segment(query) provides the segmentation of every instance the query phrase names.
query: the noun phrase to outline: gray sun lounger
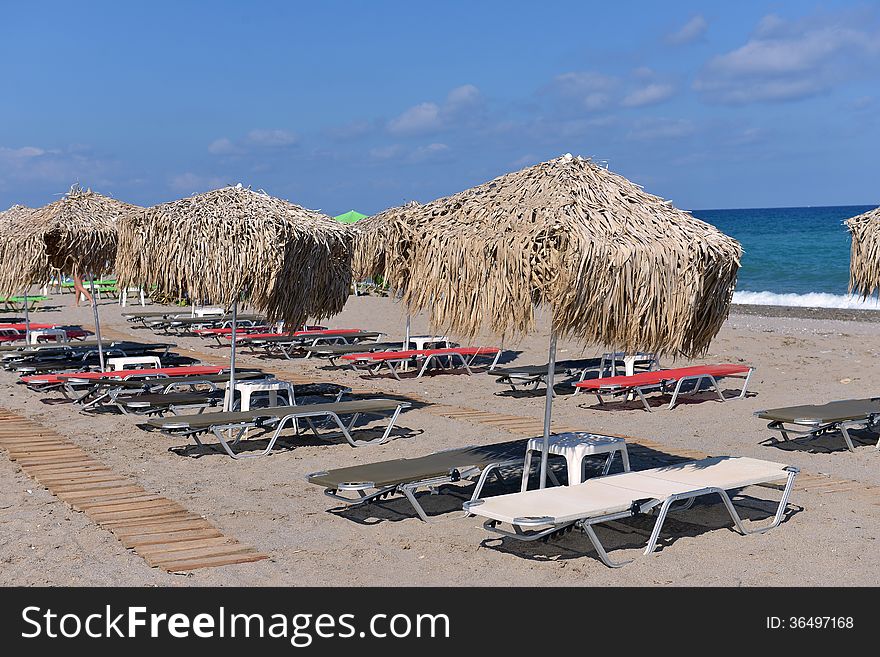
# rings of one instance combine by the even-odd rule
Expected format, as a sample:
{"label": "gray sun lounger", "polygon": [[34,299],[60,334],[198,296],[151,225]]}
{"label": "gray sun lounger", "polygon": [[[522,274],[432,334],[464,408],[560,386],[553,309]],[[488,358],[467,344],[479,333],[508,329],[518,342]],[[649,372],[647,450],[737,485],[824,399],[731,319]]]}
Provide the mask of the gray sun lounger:
{"label": "gray sun lounger", "polygon": [[[465,511],[484,518],[484,528],[507,538],[526,541],[558,537],[577,527],[587,535],[602,562],[611,567],[620,567],[629,562],[612,562],[595,532],[593,525],[619,520],[656,511],[656,520],[644,553],[649,554],[654,551],[668,513],[688,510],[697,498],[708,495],[718,495],[740,534],[762,533],[777,526],[783,519],[798,468],[778,463],[743,457],[721,456],[645,470],[593,478],[572,486],[538,489],[475,500],[464,504]],[[728,492],[759,484],[766,484],[786,480],[776,512],[769,524],[755,527],[745,525],[736,510]],[[511,526],[512,530],[500,528],[502,524]]]}
{"label": "gray sun lounger", "polygon": [[[877,398],[857,399],[835,401],[821,405],[803,405],[757,411],[753,414],[762,419],[769,420],[768,428],[780,432],[784,441],[788,440],[790,435],[814,437],[827,433],[840,432],[849,451],[855,451],[853,443],[849,434],[849,429],[863,429],[876,430],[880,424],[880,397]],[[880,438],[876,447],[880,450]]]}
{"label": "gray sun lounger", "polygon": [[[548,364],[542,365],[531,365],[496,367],[488,371],[489,375],[496,376],[496,382],[502,384],[510,386],[512,390],[516,391],[518,386],[526,387],[530,386],[533,391],[538,389],[546,380]],[[587,370],[599,367],[600,359],[585,359],[583,360],[559,361],[555,363],[554,376],[580,376]]]}
{"label": "gray sun lounger", "polygon": [[[205,447],[199,438],[199,434],[210,432],[214,434],[227,454],[234,458],[246,458],[266,455],[270,453],[282,430],[290,424],[299,435],[298,421],[303,420],[318,435],[313,419],[322,417],[330,419],[338,427],[349,444],[355,447],[388,442],[400,411],[411,406],[410,402],[379,398],[375,399],[271,407],[242,412],[209,413],[150,419],[146,425],[170,435],[184,435],[192,437],[199,446]],[[362,415],[384,416],[388,413],[392,414],[387,427],[381,437],[370,441],[355,440],[352,431],[357,420]],[[249,428],[265,429],[273,432],[265,449],[258,454],[239,454],[234,451]],[[344,414],[352,416],[347,424],[340,419]]]}
{"label": "gray sun lounger", "polygon": [[[481,446],[472,446],[447,450],[415,458],[402,458],[311,473],[307,477],[308,482],[325,488],[325,494],[350,506],[358,506],[371,503],[393,494],[403,494],[422,520],[428,522],[429,518],[414,494],[420,489],[438,490],[441,486],[464,480],[478,480],[472,498],[477,500],[489,476],[503,477],[502,470],[515,467],[522,470],[528,438],[514,441]],[[347,497],[341,493],[352,493],[360,496],[355,498]]]}
{"label": "gray sun lounger", "polygon": [[336,333],[330,332],[316,333],[305,335],[284,335],[261,337],[252,337],[244,336],[237,342],[240,346],[247,347],[252,351],[262,349],[267,356],[280,355],[287,359],[291,359],[298,353],[305,352],[307,358],[311,355],[311,351],[306,351],[306,347],[315,347],[319,345],[336,345],[367,344],[366,341],[377,340],[384,334],[380,332],[368,331],[359,331],[357,332],[344,332]]}
{"label": "gray sun lounger", "polygon": [[[213,408],[223,405],[226,391],[218,389],[215,385],[211,385],[210,389],[201,391],[154,393],[140,393],[116,395],[112,401],[124,414],[140,415],[154,415],[163,416],[167,413],[174,415],[180,415],[182,411],[197,409],[199,414],[208,408]],[[331,396],[335,402],[339,402],[345,394],[351,394],[351,388],[329,383],[306,383],[293,385],[294,395],[298,398],[316,396]]]}
{"label": "gray sun lounger", "polygon": [[331,365],[336,366],[336,359],[344,355],[352,353],[368,353],[376,351],[391,351],[397,349],[402,349],[402,340],[393,342],[364,342],[353,344],[327,344],[307,345],[301,348],[310,355],[322,358],[326,358],[330,361]]}

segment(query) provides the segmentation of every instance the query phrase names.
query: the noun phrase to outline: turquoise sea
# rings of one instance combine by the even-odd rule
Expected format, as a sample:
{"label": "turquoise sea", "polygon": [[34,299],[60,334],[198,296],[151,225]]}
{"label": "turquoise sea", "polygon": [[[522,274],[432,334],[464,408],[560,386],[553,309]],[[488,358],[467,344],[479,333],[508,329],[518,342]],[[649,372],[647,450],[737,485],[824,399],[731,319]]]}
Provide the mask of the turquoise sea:
{"label": "turquoise sea", "polygon": [[842,221],[877,207],[871,205],[814,207],[692,210],[694,216],[713,225],[743,243],[744,254],[734,299],[734,303],[851,308],[879,308],[876,300],[864,302],[847,294],[850,250],[850,236]]}

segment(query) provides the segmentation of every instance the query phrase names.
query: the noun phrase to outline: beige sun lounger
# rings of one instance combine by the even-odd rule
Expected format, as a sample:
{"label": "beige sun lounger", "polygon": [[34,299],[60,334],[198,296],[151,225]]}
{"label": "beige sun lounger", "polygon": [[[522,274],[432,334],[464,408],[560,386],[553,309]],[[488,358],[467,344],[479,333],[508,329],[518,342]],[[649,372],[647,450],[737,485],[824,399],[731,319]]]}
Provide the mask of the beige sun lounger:
{"label": "beige sun lounger", "polygon": [[[685,463],[591,479],[573,486],[539,489],[476,500],[464,504],[465,511],[486,518],[484,528],[507,537],[528,541],[560,535],[577,527],[588,536],[603,563],[611,567],[619,567],[631,561],[616,562],[611,560],[593,529],[593,525],[649,512],[659,507],[656,521],[645,551],[647,555],[654,551],[666,516],[675,502],[685,502],[676,511],[687,509],[698,496],[718,494],[741,534],[764,532],[778,525],[783,518],[798,468],[773,462],[743,457],[714,457]],[[746,529],[727,492],[752,485],[783,480],[787,480],[775,515],[770,525]],[[498,528],[499,524],[509,524],[514,531]]]}

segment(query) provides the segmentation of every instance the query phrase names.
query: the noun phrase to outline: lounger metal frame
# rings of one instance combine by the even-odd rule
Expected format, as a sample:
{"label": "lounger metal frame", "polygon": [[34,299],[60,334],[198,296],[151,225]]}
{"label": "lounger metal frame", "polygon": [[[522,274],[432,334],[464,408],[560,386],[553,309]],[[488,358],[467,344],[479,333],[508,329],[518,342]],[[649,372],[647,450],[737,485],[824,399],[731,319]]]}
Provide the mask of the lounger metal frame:
{"label": "lounger metal frame", "polygon": [[[594,525],[652,512],[659,508],[654,526],[643,554],[648,555],[655,551],[663,525],[670,511],[681,511],[689,509],[697,498],[707,495],[719,495],[737,530],[744,535],[763,533],[778,526],[783,519],[799,468],[786,465],[787,479],[777,509],[771,522],[764,526],[749,528],[745,526],[726,490],[718,487],[708,487],[671,495],[663,499],[635,500],[630,510],[558,523],[551,517],[529,517],[513,518],[513,532],[498,527],[499,521],[488,518],[482,526],[490,532],[521,541],[532,541],[561,535],[576,528],[584,532],[589,539],[602,562],[612,568],[619,568],[634,560],[612,561],[593,528]],[[475,506],[482,504],[484,500],[475,500],[464,505],[466,511]],[[677,502],[685,502],[674,509],[670,508]]]}
{"label": "lounger metal frame", "polygon": [[[381,411],[360,411],[352,413],[352,417],[347,424],[343,422],[339,414],[331,410],[322,410],[315,407],[321,404],[310,405],[311,410],[295,412],[282,416],[258,416],[246,421],[213,425],[205,429],[189,429],[185,422],[178,425],[170,424],[163,427],[161,431],[169,435],[185,435],[191,437],[199,447],[209,449],[199,438],[200,433],[212,432],[226,453],[234,459],[254,458],[267,455],[271,452],[282,431],[289,425],[293,426],[296,436],[300,435],[298,420],[304,420],[315,435],[320,437],[312,418],[323,417],[332,421],[352,447],[383,444],[389,440],[397,419],[402,410],[411,406],[410,402],[399,402],[393,411],[382,437],[367,441],[354,439],[351,432],[361,415],[371,415],[379,417],[386,417]],[[249,428],[269,429],[275,428],[266,447],[262,452],[251,454],[236,453],[233,448],[237,447]]]}
{"label": "lounger metal frame", "polygon": [[[835,433],[839,432],[842,436],[849,451],[855,453],[855,448],[849,433],[849,429],[864,429],[877,431],[880,426],[880,413],[873,413],[862,419],[827,422],[810,419],[796,419],[791,422],[776,420],[769,422],[767,427],[772,430],[777,431],[781,434],[784,441],[789,441],[789,434],[807,437],[816,437],[826,433]],[[805,430],[790,428],[791,424],[811,427]],[[875,449],[880,450],[880,434]]]}
{"label": "lounger metal frame", "polygon": [[[471,368],[477,358],[485,358],[490,356],[490,352],[473,354],[466,358],[462,353],[455,351],[438,354],[429,354],[421,356],[404,356],[392,359],[383,359],[376,361],[366,357],[362,359],[348,359],[353,369],[365,368],[371,376],[376,376],[380,373],[383,366],[387,367],[396,380],[401,380],[395,363],[406,364],[415,359],[424,358],[424,362],[415,378],[421,378],[432,362],[436,361],[441,370],[456,369],[452,362],[455,357],[461,362],[461,366],[467,371],[468,375],[474,374]],[[494,355],[492,362],[489,366],[489,369],[495,368],[503,350],[498,349]],[[440,361],[447,357],[449,361],[446,366]]]}
{"label": "lounger metal frame", "polygon": [[[645,396],[644,392],[653,392],[670,393],[670,383],[676,382],[667,408],[671,410],[676,404],[679,396],[692,395],[702,392],[701,387],[704,381],[710,382],[707,390],[714,390],[721,402],[725,402],[734,399],[740,399],[745,397],[749,383],[755,369],[751,366],[744,378],[742,389],[738,395],[728,397],[724,396],[718,382],[721,379],[730,377],[743,378],[740,374],[732,374],[720,376],[709,374],[702,374],[685,376],[642,385],[629,386],[624,384],[614,384],[604,385],[595,390],[591,390],[601,405],[606,404],[603,395],[622,396],[635,392],[648,412],[652,410]],[[691,391],[682,392],[682,386],[692,381],[695,383]]]}
{"label": "lounger metal frame", "polygon": [[[512,468],[522,469],[524,458],[517,458],[489,464],[482,468],[475,465],[453,469],[447,474],[379,488],[374,482],[347,482],[335,488],[325,488],[324,495],[343,502],[350,507],[363,506],[372,503],[396,493],[404,495],[421,520],[427,523],[431,520],[415,495],[419,489],[426,489],[432,494],[438,494],[442,486],[462,481],[476,481],[475,489],[471,497],[471,501],[479,498],[485,484],[490,476],[494,476],[501,482],[505,481],[501,470]],[[353,498],[338,494],[342,492],[355,492],[361,497]],[[319,476],[327,472],[315,472],[306,477]],[[558,484],[552,472],[548,472],[549,476]],[[371,490],[375,492],[366,493]]]}

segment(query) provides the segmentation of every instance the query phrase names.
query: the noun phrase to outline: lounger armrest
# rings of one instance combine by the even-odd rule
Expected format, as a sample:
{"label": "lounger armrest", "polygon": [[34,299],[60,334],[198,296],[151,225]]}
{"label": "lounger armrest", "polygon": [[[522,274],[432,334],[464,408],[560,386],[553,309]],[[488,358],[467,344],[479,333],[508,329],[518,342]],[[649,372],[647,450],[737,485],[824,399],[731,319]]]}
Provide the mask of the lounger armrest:
{"label": "lounger armrest", "polygon": [[373,482],[365,481],[363,482],[347,482],[341,483],[336,486],[336,490],[341,491],[354,491],[367,490],[377,488],[376,484]]}
{"label": "lounger armrest", "polygon": [[557,524],[557,520],[555,518],[548,516],[543,516],[539,517],[514,517],[511,524],[521,527],[533,527],[551,525]]}

